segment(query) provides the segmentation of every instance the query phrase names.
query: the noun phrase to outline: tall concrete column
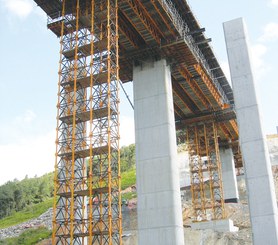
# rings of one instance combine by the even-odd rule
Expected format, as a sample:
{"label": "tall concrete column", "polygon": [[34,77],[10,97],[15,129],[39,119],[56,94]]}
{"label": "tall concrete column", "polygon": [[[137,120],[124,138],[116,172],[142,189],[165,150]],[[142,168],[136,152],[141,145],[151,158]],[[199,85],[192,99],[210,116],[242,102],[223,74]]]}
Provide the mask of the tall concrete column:
{"label": "tall concrete column", "polygon": [[146,61],[142,65],[134,67],[133,72],[134,90],[135,124],[136,157],[137,179],[138,209],[138,235],[139,245],[184,245],[184,239],[179,180],[179,174],[177,161],[176,134],[175,127],[171,80],[170,68],[164,59],[159,61]]}
{"label": "tall concrete column", "polygon": [[231,148],[220,148],[219,153],[220,151],[220,156],[222,167],[222,174],[223,188],[225,203],[237,203],[239,199],[239,195],[238,192],[236,175],[235,170],[234,158],[233,153]]}
{"label": "tall concrete column", "polygon": [[254,82],[252,70],[250,63],[247,38],[245,32],[245,26],[241,18],[224,23],[224,29],[232,81],[237,115],[237,119],[239,127],[240,143],[244,162],[246,183],[247,183],[248,193],[249,205],[253,235],[253,242],[255,245],[268,244],[274,245],[278,244],[277,225],[278,221],[276,200],[273,180],[267,148],[265,141],[265,136],[262,131],[261,122]]}

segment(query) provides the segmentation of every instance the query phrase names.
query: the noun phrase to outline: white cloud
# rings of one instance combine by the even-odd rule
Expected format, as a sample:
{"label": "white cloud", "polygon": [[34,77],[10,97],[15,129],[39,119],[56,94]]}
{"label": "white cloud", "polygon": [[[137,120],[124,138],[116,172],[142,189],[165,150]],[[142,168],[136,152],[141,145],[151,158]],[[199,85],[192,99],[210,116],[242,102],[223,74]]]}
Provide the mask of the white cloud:
{"label": "white cloud", "polygon": [[[261,41],[274,41],[278,40],[278,23],[272,22],[269,23],[264,27],[263,34],[259,39]],[[277,1],[278,3],[278,0]]]}
{"label": "white cloud", "polygon": [[[1,165],[0,178],[0,185],[10,180],[16,179],[23,179],[27,175],[32,178],[35,174],[39,176],[49,172],[54,171],[55,155],[55,130],[53,130],[43,135],[23,137],[8,143],[4,142],[0,145],[0,161]],[[122,146],[131,144],[135,142],[134,129],[134,121],[132,117],[122,116],[121,119],[120,132],[121,138],[120,142]],[[23,116],[19,117],[21,122],[25,120],[26,121],[33,120],[33,114],[31,111],[27,111]]]}
{"label": "white cloud", "polygon": [[266,64],[264,60],[264,55],[265,55],[267,51],[267,47],[262,44],[256,44],[251,46],[251,59],[253,66],[254,71],[259,77],[268,69]]}
{"label": "white cloud", "polygon": [[22,139],[29,139],[36,135],[36,132],[40,132],[38,130],[40,126],[39,122],[40,118],[39,117],[37,121],[37,116],[32,110],[28,109],[25,110],[25,111],[12,118],[7,118],[7,120],[2,120],[0,123],[0,145],[3,144],[13,143],[18,142]]}
{"label": "white cloud", "polygon": [[263,57],[265,54],[267,50],[266,46],[265,46],[262,44],[256,44],[252,46],[251,47],[252,56],[254,67],[255,65],[255,69],[258,69],[262,67],[264,63],[263,58]]}
{"label": "white cloud", "polygon": [[2,0],[4,4],[4,5],[9,12],[21,18],[25,18],[26,17],[32,12],[34,5],[33,1],[29,0]]}
{"label": "white cloud", "polygon": [[33,121],[36,117],[36,114],[31,110],[26,110],[23,115],[19,116],[17,116],[14,123],[17,124],[25,123],[29,123]]}
{"label": "white cloud", "polygon": [[135,133],[134,124],[134,120],[132,117],[122,116],[120,118],[120,145],[122,146],[126,146],[135,142]]}
{"label": "white cloud", "polygon": [[271,0],[271,4],[275,6],[278,6],[278,0]]}
{"label": "white cloud", "polygon": [[55,156],[54,158],[55,148],[55,130],[46,134],[26,140],[23,140],[20,142],[3,145],[0,145],[0,160],[1,164],[0,179],[0,185],[8,181],[16,178],[21,179],[27,175],[32,178],[35,175],[42,175],[46,173],[54,170]]}
{"label": "white cloud", "polygon": [[231,84],[231,77],[230,72],[229,65],[227,61],[222,61],[221,60],[220,65],[229,83]]}

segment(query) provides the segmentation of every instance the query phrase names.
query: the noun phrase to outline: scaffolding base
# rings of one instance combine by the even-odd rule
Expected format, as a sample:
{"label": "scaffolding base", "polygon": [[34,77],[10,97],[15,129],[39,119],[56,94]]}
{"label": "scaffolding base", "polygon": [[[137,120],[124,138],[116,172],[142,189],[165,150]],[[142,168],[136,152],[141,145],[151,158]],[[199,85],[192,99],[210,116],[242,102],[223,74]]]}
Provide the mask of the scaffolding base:
{"label": "scaffolding base", "polygon": [[236,232],[240,229],[238,227],[234,226],[233,221],[229,219],[223,219],[221,220],[206,221],[200,222],[192,223],[191,228],[197,230],[203,230],[208,229],[220,232]]}

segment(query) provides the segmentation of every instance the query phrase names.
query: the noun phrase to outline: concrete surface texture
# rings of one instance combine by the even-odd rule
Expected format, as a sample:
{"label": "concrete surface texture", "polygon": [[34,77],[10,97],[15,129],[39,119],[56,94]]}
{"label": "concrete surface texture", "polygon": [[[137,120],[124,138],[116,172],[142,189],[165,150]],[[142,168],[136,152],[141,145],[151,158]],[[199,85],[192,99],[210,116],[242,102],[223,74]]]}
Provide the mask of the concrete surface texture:
{"label": "concrete surface texture", "polygon": [[247,185],[250,215],[253,234],[253,241],[254,245],[269,244],[273,245],[278,244],[277,227],[277,206],[275,198],[274,185],[271,171],[271,167],[263,132],[262,133],[260,114],[256,94],[248,47],[248,41],[246,37],[244,21],[240,18],[224,23],[224,30],[230,69],[236,107],[237,119],[239,126],[240,143],[244,162],[245,172],[245,176]]}
{"label": "concrete surface texture", "polygon": [[138,237],[139,245],[144,245],[148,244],[157,245],[184,245],[179,178],[179,172],[177,162],[176,136],[171,81],[170,69],[165,60],[158,61],[148,61],[144,62],[139,66],[135,66],[133,70],[135,119],[135,129],[137,181],[138,207]]}
{"label": "concrete surface texture", "polygon": [[239,199],[236,176],[235,169],[233,153],[231,148],[220,148],[219,153],[220,151],[220,156],[222,168],[222,173],[223,189],[225,202],[232,202],[237,203]]}

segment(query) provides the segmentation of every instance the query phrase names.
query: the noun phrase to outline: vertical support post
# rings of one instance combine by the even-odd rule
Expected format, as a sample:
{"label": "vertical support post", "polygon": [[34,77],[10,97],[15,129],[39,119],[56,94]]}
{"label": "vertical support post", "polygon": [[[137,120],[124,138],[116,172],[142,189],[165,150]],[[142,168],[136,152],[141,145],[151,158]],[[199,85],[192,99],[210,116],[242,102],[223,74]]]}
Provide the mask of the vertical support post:
{"label": "vertical support post", "polygon": [[[58,89],[57,111],[56,118],[56,129],[55,150],[55,159],[54,180],[54,197],[53,206],[52,227],[52,244],[56,244],[56,240],[57,240],[56,236],[57,228],[57,218],[60,219],[63,217],[63,211],[59,214],[57,214],[57,206],[62,205],[62,200],[58,200],[57,193],[60,186],[59,179],[58,181],[59,165],[58,152],[59,150],[59,131],[60,121],[59,119],[61,107],[60,102],[61,104],[61,85],[62,75],[61,77],[63,63],[62,59],[63,57],[62,53],[64,42],[63,43],[64,29],[64,20],[61,24],[60,48],[59,70],[58,73],[59,74]],[[65,0],[63,0],[62,3],[62,16],[64,19],[65,13]],[[64,165],[64,163],[60,164],[60,165]]]}
{"label": "vertical support post", "polygon": [[237,203],[239,199],[239,195],[238,192],[236,175],[235,170],[235,166],[233,152],[231,148],[224,148],[224,147],[219,149],[221,162],[222,166],[222,173],[223,187],[224,197],[225,203]]}
{"label": "vertical support post", "polygon": [[191,179],[192,202],[195,213],[195,220],[191,227],[194,229],[211,229],[223,232],[224,231],[234,232],[239,229],[233,225],[233,221],[226,218],[223,190],[221,165],[217,130],[218,126],[215,122],[212,121],[201,124],[187,126],[187,139],[189,150],[189,159]]}
{"label": "vertical support post", "polygon": [[206,122],[208,123],[197,125],[192,125],[187,127],[187,140],[189,151],[189,159],[191,179],[192,202],[195,213],[195,221],[221,220],[226,218],[225,212],[223,191],[222,184],[221,164],[219,154],[217,134],[217,125],[213,122]]}
{"label": "vertical support post", "polygon": [[264,134],[262,130],[261,122],[252,69],[250,62],[247,37],[243,20],[240,18],[224,23],[224,30],[231,74],[238,122],[241,148],[243,157],[248,194],[250,212],[253,237],[253,242],[255,245],[266,244],[278,244],[278,224],[277,207],[273,180],[269,158]]}
{"label": "vertical support post", "polygon": [[[62,18],[52,19],[57,28],[61,28],[58,102],[57,107],[57,123],[54,204],[52,244],[96,244],[103,245],[122,244],[121,213],[121,204],[119,134],[119,73],[118,20],[117,14],[118,9],[117,0],[102,0],[96,1],[92,0],[68,2],[64,0],[63,5]],[[97,13],[106,11],[106,15],[100,17]],[[87,21],[85,25],[80,19]]]}
{"label": "vertical support post", "polygon": [[184,245],[184,239],[180,191],[178,166],[176,160],[177,153],[176,144],[176,137],[170,69],[165,60],[155,61],[145,61],[141,66],[135,66],[133,70],[134,92],[135,122],[136,156],[137,178],[138,208],[138,231],[139,245],[144,245],[148,244],[157,245]]}

